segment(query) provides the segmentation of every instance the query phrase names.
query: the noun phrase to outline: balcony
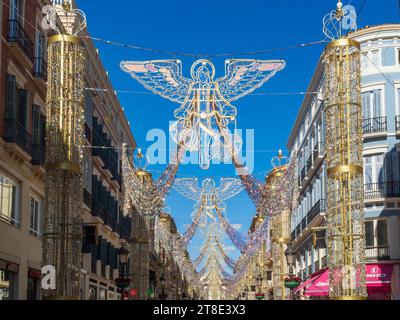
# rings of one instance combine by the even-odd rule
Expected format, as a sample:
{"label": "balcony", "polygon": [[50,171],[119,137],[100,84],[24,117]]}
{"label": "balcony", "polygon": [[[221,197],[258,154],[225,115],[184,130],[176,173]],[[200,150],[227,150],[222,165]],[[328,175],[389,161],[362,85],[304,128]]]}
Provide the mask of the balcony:
{"label": "balcony", "polygon": [[373,117],[375,118],[363,119],[363,133],[364,135],[368,135],[387,132],[387,118],[385,117]]}
{"label": "balcony", "polygon": [[8,119],[7,121],[6,119],[5,137],[5,141],[11,143],[15,143],[31,156],[32,156],[32,138],[31,134],[27,131],[23,125],[16,120],[12,119]]}
{"label": "balcony", "polygon": [[369,200],[385,198],[400,197],[400,182],[398,181],[392,181],[390,182],[382,182],[365,184],[364,187],[364,196],[365,200]]}
{"label": "balcony", "polygon": [[97,261],[93,255],[92,254],[91,265],[91,271],[93,274],[97,274]]}
{"label": "balcony", "polygon": [[306,170],[305,166],[301,171],[301,177],[300,175],[301,179],[300,177],[301,181],[301,183],[304,179],[306,174],[305,168]]}
{"label": "balcony", "polygon": [[301,225],[299,224],[296,228],[296,237],[297,235],[298,237],[301,232]]}
{"label": "balcony", "polygon": [[324,199],[320,199],[310,210],[307,215],[307,219],[308,223],[312,223],[310,222],[319,214],[323,212],[325,212],[325,201]]}
{"label": "balcony", "polygon": [[312,155],[310,155],[307,161],[307,172],[309,172],[311,170],[313,162],[312,157]]}
{"label": "balcony", "polygon": [[40,78],[45,81],[47,81],[47,63],[43,58],[39,57],[35,57],[34,60],[34,67],[33,76],[36,78]]}
{"label": "balcony", "polygon": [[367,247],[365,251],[367,261],[368,260],[379,260],[377,261],[386,260],[390,260],[389,246],[379,246],[377,247]]}
{"label": "balcony", "polygon": [[324,144],[325,143],[319,142],[314,146],[313,153],[313,159],[314,163],[317,162],[318,159],[322,159],[324,156],[325,151]]}
{"label": "balcony", "polygon": [[16,52],[18,58],[22,58],[22,62],[30,64],[33,62],[34,58],[33,54],[34,50],[34,45],[32,40],[28,36],[22,26],[19,20],[8,20],[8,34],[7,41],[13,44],[17,44],[17,45],[24,53],[25,57],[23,57]]}
{"label": "balcony", "polygon": [[33,165],[36,165],[43,166],[45,162],[45,147],[42,145],[33,145],[32,150],[32,159],[31,161]]}
{"label": "balcony", "polygon": [[400,116],[396,116],[395,118],[396,132],[400,132]]}
{"label": "balcony", "polygon": [[85,123],[84,128],[85,137],[90,144],[92,140],[92,132],[90,128],[87,123]]}
{"label": "balcony", "polygon": [[306,217],[304,217],[301,222],[301,229],[304,230],[306,229],[307,225],[307,221]]}
{"label": "balcony", "polygon": [[323,256],[325,257],[321,258],[321,269],[326,267],[327,265],[327,256]]}
{"label": "balcony", "polygon": [[83,202],[87,207],[91,208],[91,195],[89,191],[85,189],[83,189]]}

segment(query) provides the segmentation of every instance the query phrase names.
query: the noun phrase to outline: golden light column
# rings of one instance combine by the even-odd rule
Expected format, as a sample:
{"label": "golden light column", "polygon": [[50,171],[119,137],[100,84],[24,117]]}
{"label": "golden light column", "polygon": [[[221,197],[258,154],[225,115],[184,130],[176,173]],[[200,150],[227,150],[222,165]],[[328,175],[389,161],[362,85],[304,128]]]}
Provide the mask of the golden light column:
{"label": "golden light column", "polygon": [[[80,299],[81,251],[82,225],[82,155],[80,146],[84,145],[84,95],[85,51],[79,37],[67,34],[59,34],[48,38],[48,83],[46,103],[47,111],[46,136],[46,149],[45,206],[43,232],[43,264],[54,266],[56,274],[56,288],[52,290],[43,290],[43,297],[50,299]],[[65,6],[65,11],[69,11],[71,7]],[[72,11],[70,16],[75,16]]]}
{"label": "golden light column", "polygon": [[[271,226],[270,230],[271,240],[271,247],[273,266],[272,265],[273,275],[273,292],[275,300],[286,300],[287,296],[287,290],[284,284],[285,277],[288,273],[288,268],[286,260],[285,251],[288,245],[291,241],[290,230],[290,211],[283,208],[282,212],[274,212],[270,222]],[[288,167],[287,165],[281,165],[274,168],[267,177],[266,187],[272,189],[276,188],[276,186],[279,180],[284,174]],[[280,159],[282,156],[281,151],[278,156]]]}
{"label": "golden light column", "polygon": [[[354,40],[342,36],[342,31],[339,31],[340,37],[327,45],[323,58],[325,75],[324,97],[326,120],[326,136],[328,177],[327,216],[328,252],[328,265],[330,272],[330,288],[329,297],[333,299],[348,300],[363,299],[367,297],[365,278],[365,237],[364,226],[363,185],[362,132],[362,115],[360,81],[360,44]],[[335,10],[324,19],[324,32],[327,23],[338,23],[341,30],[344,15],[341,0]]]}

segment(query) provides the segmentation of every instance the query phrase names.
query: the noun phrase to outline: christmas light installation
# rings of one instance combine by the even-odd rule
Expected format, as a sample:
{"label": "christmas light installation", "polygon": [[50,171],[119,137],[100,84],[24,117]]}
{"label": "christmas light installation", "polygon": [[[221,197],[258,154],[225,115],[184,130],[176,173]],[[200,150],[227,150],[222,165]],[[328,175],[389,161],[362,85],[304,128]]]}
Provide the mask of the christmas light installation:
{"label": "christmas light installation", "polygon": [[147,163],[147,159],[139,148],[131,158],[127,149],[127,143],[122,146],[122,177],[124,196],[123,211],[124,215],[128,215],[133,205],[139,214],[150,217],[160,213],[165,204],[165,199],[173,184],[184,150],[183,148],[178,148],[176,156],[176,162],[169,164],[158,180],[155,183],[150,172],[146,171]]}
{"label": "christmas light installation", "polygon": [[[57,34],[48,38],[48,79],[46,103],[47,115],[46,131],[45,192],[45,203],[43,224],[42,261],[43,265],[52,265],[55,269],[55,288],[50,290],[42,290],[43,296],[50,299],[80,299],[82,218],[82,192],[83,188],[82,173],[82,151],[80,147],[84,145],[84,115],[85,51],[79,35],[86,25],[85,16],[77,11],[72,9],[66,0],[63,5],[47,6],[47,23]],[[64,28],[62,32],[57,28],[52,17],[56,17],[61,19]]]}
{"label": "christmas light installation", "polygon": [[200,210],[203,212],[199,220],[200,227],[204,234],[206,235],[209,225],[215,222],[217,218],[216,210],[217,208],[221,211],[225,212],[225,204],[222,202],[235,196],[241,192],[243,188],[239,179],[233,178],[221,178],[219,187],[216,187],[215,181],[210,178],[205,179],[202,183],[201,189],[199,186],[197,178],[182,178],[180,179],[176,179],[173,188],[179,193],[189,199],[197,201],[196,207],[199,206],[196,212]]}
{"label": "christmas light installation", "polygon": [[[333,41],[327,45],[323,58],[325,79],[324,88],[324,98],[326,125],[327,167],[328,178],[327,195],[327,232],[328,242],[329,294],[330,299],[348,300],[367,299],[365,267],[365,237],[364,222],[363,153],[361,90],[360,45],[357,41],[343,36],[343,28],[349,20],[340,0],[338,1],[337,8],[324,19],[324,34]],[[356,25],[353,21],[346,29],[353,30]],[[332,29],[332,25],[339,26]],[[350,18],[355,19],[352,14]]]}
{"label": "christmas light installation", "polygon": [[189,256],[187,249],[183,247],[182,243],[182,239],[179,233],[171,233],[170,225],[171,217],[169,214],[162,213],[155,217],[154,225],[155,243],[160,244],[161,248],[166,251],[169,255],[178,266],[182,273],[188,281],[190,281],[193,286],[198,286],[199,284],[198,275],[195,270]]}
{"label": "christmas light installation", "polygon": [[[225,67],[225,76],[215,80],[215,67],[210,60],[201,59],[193,63],[191,70],[191,79],[185,78],[182,74],[182,64],[180,60],[128,61],[121,62],[121,68],[142,84],[145,88],[162,97],[181,104],[174,114],[177,120],[170,128],[171,135],[175,142],[191,152],[198,152],[200,168],[208,169],[211,159],[218,159],[225,162],[240,151],[242,143],[241,138],[235,133],[237,109],[230,103],[260,87],[278,72],[285,67],[285,62],[281,60],[270,60],[238,59],[226,60]],[[225,136],[223,139],[221,133]]]}

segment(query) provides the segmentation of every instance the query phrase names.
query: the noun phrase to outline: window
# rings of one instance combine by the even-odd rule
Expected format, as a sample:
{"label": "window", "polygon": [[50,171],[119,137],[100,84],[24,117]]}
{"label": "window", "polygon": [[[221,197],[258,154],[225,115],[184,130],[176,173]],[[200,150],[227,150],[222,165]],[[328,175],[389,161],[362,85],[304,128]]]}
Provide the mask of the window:
{"label": "window", "polygon": [[36,236],[40,236],[41,234],[41,225],[40,227],[41,219],[41,209],[42,211],[41,205],[41,201],[32,195],[30,198],[30,221],[29,230],[32,234]]}
{"label": "window", "polygon": [[387,247],[388,245],[387,222],[387,220],[374,220],[370,221],[366,221],[365,223],[366,245],[367,248],[376,247]]}
{"label": "window", "polygon": [[27,291],[27,300],[38,300],[38,282],[41,281],[37,279],[39,278],[36,278],[28,276]]}
{"label": "window", "polygon": [[5,221],[12,224],[19,226],[19,219],[17,207],[17,203],[18,187],[17,183],[6,177],[0,175],[0,218]]}
{"label": "window", "polygon": [[380,183],[384,182],[385,173],[384,162],[384,158],[383,154],[378,155],[364,156],[364,182],[366,185],[367,190],[372,184]]}
{"label": "window", "polygon": [[374,228],[373,221],[368,221],[366,222],[365,223],[366,247],[373,247],[374,245]]}
{"label": "window", "polygon": [[16,277],[16,274],[7,270],[0,269],[0,285],[1,283],[0,290],[0,301],[3,300],[13,300],[16,298],[15,295]]}
{"label": "window", "polygon": [[368,68],[373,68],[378,66],[381,64],[380,61],[380,50],[378,49],[372,49],[374,50],[370,50],[367,52],[363,52],[361,55],[361,66],[363,69]]}
{"label": "window", "polygon": [[35,57],[38,58],[42,58],[44,57],[45,49],[44,51],[45,45],[45,38],[43,34],[38,30],[36,30],[35,37]]}
{"label": "window", "polygon": [[388,242],[387,225],[387,220],[378,220],[376,229],[377,231],[377,245],[380,246],[387,246]]}
{"label": "window", "polygon": [[383,116],[383,109],[381,104],[382,100],[382,92],[381,88],[376,90],[368,91],[362,93],[362,98],[363,118],[366,119],[370,119],[379,117]]}
{"label": "window", "polygon": [[9,16],[10,16],[9,20],[16,20],[20,22],[22,25],[23,19],[23,0],[10,0],[10,4],[9,8],[10,8]]}
{"label": "window", "polygon": [[7,87],[6,106],[6,120],[16,120],[22,127],[26,128],[27,124],[27,117],[28,91],[18,86],[15,75],[7,74],[7,82],[6,89]]}

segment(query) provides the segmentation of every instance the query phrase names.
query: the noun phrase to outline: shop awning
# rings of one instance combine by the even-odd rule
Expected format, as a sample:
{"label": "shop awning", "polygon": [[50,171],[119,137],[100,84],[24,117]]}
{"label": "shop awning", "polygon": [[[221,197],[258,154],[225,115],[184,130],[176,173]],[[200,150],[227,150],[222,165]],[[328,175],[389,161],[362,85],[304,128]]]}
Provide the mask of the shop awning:
{"label": "shop awning", "polygon": [[[368,294],[370,299],[374,299],[385,300],[389,297],[390,300],[391,282],[394,264],[367,264],[366,267],[366,281]],[[307,296],[329,296],[329,270],[327,270],[321,274],[314,280],[310,286],[306,288],[304,295]]]}
{"label": "shop awning", "polygon": [[380,286],[389,285],[390,287],[393,270],[394,265],[392,264],[368,264],[370,265],[366,265],[366,278],[367,286],[377,286],[382,287]]}
{"label": "shop awning", "polygon": [[306,290],[304,294],[306,296],[327,296],[329,293],[329,270],[325,270],[322,274],[320,274]]}
{"label": "shop awning", "polygon": [[300,284],[294,291],[294,293],[300,292],[303,289],[310,285],[315,280],[319,277],[320,274],[324,272],[324,269],[321,270],[313,274],[305,281]]}

